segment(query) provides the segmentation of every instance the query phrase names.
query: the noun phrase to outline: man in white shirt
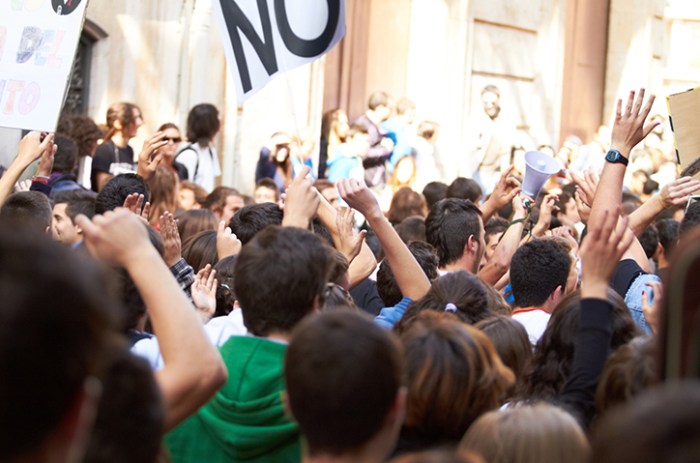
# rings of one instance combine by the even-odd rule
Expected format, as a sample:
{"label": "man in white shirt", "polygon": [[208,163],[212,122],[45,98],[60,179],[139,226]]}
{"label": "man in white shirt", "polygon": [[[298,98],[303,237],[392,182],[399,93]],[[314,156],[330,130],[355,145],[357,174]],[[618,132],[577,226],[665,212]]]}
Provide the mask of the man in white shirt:
{"label": "man in white shirt", "polygon": [[541,239],[527,242],[517,250],[512,259],[510,270],[510,276],[513,295],[515,299],[516,308],[511,317],[524,325],[531,343],[534,347],[546,329],[550,317],[555,308],[564,297],[575,289],[577,281],[577,273],[572,257],[564,247],[556,241],[551,239]]}

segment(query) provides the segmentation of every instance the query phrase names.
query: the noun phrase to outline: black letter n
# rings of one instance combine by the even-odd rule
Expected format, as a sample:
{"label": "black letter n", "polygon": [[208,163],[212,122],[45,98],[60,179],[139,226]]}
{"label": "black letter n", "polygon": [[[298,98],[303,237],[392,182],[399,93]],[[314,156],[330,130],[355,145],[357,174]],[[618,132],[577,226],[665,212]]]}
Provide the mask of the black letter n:
{"label": "black letter n", "polygon": [[239,72],[244,93],[246,93],[252,89],[252,85],[245,55],[243,48],[239,31],[243,33],[253,47],[268,74],[272,76],[278,69],[275,53],[269,12],[266,0],[257,0],[263,31],[264,41],[260,39],[251,23],[237,4],[235,0],[218,0],[221,4],[223,15],[225,20]]}

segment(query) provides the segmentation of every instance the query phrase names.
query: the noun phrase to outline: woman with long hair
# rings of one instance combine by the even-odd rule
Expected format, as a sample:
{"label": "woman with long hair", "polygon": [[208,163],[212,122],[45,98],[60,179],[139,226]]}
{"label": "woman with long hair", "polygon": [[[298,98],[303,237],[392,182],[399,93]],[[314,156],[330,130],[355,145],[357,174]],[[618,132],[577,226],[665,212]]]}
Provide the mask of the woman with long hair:
{"label": "woman with long hair", "polygon": [[321,129],[320,148],[319,157],[318,178],[325,178],[325,173],[327,166],[327,162],[332,161],[335,157],[336,151],[339,146],[347,140],[349,128],[349,122],[348,117],[344,110],[340,109],[335,109],[327,112],[323,115]]}
{"label": "woman with long hair", "polygon": [[221,176],[221,170],[216,150],[213,144],[213,139],[220,129],[219,113],[216,107],[211,104],[205,103],[196,105],[190,110],[187,120],[187,136],[189,143],[176,155],[175,160],[185,166],[188,172],[188,180],[202,186],[208,192],[213,191],[215,178]]}
{"label": "woman with long hair", "polygon": [[134,151],[129,145],[129,140],[135,137],[139,128],[143,123],[141,109],[133,103],[120,102],[110,106],[106,115],[106,122],[107,130],[102,143],[97,149],[93,160],[91,182],[93,190],[99,192],[112,177],[124,173],[132,173],[136,171],[136,166],[134,160]]}

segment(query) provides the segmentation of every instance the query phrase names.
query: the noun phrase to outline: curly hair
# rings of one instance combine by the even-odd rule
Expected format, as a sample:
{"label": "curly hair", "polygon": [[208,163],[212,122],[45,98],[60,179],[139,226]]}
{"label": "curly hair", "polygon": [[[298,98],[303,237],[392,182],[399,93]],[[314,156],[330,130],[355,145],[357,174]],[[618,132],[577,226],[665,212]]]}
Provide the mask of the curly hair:
{"label": "curly hair", "polygon": [[56,132],[65,134],[75,142],[78,148],[78,152],[80,156],[91,155],[91,151],[95,149],[97,145],[97,141],[101,139],[104,135],[95,122],[89,117],[81,115],[63,115],[59,121]]}

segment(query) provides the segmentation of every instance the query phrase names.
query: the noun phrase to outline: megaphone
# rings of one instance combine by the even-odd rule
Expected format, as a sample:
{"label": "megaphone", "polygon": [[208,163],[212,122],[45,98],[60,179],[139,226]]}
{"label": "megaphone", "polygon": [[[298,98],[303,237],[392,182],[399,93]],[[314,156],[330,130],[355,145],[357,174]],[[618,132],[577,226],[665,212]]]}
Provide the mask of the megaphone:
{"label": "megaphone", "polygon": [[526,167],[522,187],[522,193],[536,200],[540,190],[550,176],[560,171],[562,167],[558,160],[544,153],[537,151],[529,151],[524,154]]}

